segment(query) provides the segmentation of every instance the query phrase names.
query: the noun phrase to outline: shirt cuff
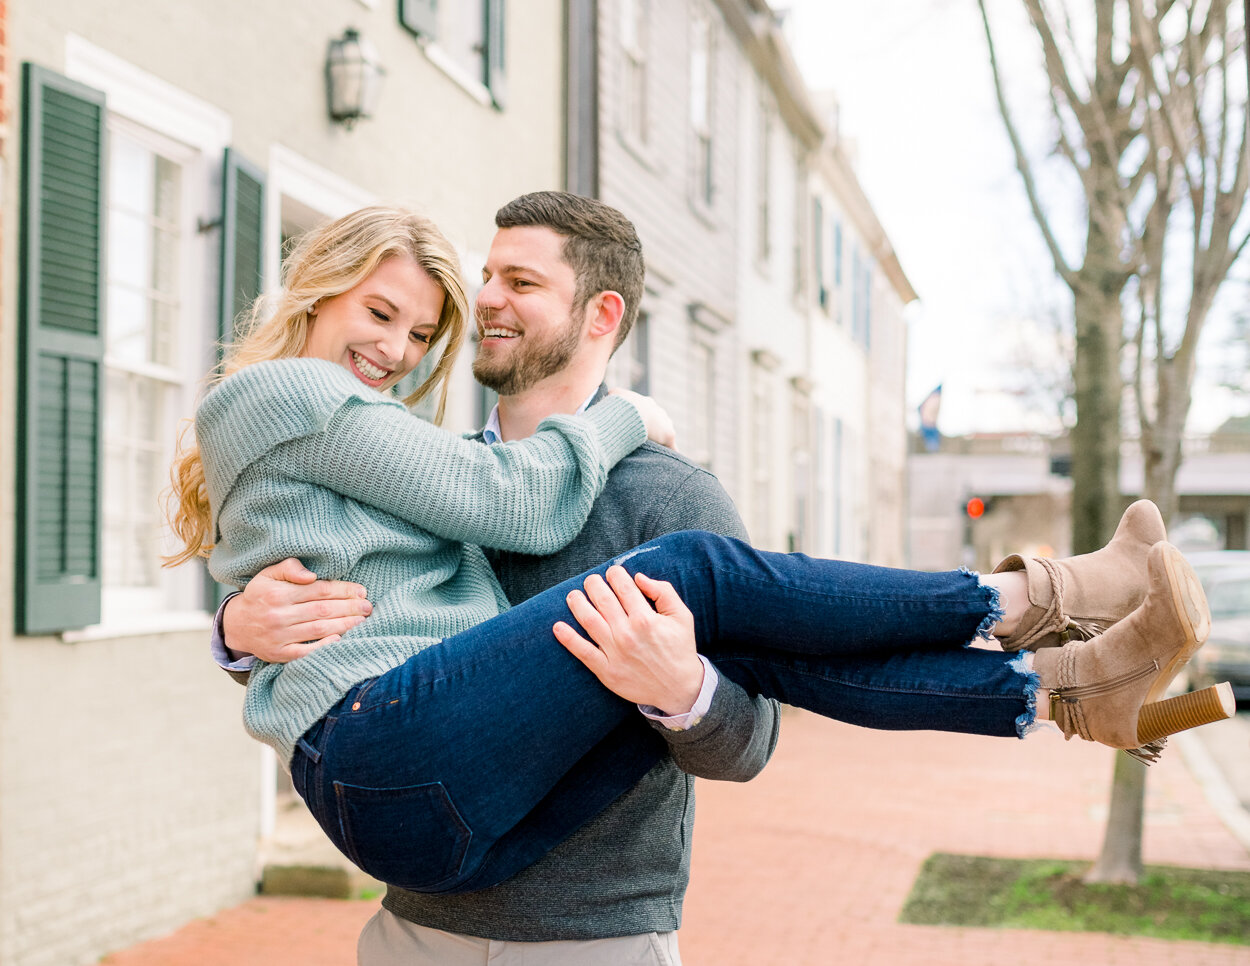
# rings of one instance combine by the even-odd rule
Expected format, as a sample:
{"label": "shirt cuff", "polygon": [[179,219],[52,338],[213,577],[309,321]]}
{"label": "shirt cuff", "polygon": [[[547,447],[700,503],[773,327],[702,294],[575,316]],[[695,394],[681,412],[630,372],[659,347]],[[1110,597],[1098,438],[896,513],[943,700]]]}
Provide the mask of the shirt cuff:
{"label": "shirt cuff", "polygon": [[235,592],[226,596],[215,614],[210,642],[210,651],[217,664],[225,670],[234,671],[250,671],[256,662],[256,658],[249,654],[233,660],[224,640],[224,628],[223,623],[225,604],[239,593]]}
{"label": "shirt cuff", "polygon": [[718,682],[718,675],[710,661],[702,655],[698,655],[704,667],[704,674],[702,686],[691,710],[685,714],[666,715],[664,711],[649,705],[638,705],[640,712],[649,719],[672,731],[684,731],[695,727],[709,711]]}

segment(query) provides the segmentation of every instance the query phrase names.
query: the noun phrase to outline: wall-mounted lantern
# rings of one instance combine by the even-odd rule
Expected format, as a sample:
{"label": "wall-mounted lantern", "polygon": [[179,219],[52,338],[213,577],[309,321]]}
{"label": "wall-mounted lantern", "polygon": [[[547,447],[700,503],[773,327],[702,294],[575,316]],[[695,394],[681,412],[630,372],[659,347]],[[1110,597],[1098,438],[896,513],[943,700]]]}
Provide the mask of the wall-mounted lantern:
{"label": "wall-mounted lantern", "polygon": [[341,38],[330,40],[325,67],[328,110],[332,120],[343,124],[350,129],[357,120],[371,117],[376,106],[385,72],[380,62],[376,49],[353,28],[347,28]]}

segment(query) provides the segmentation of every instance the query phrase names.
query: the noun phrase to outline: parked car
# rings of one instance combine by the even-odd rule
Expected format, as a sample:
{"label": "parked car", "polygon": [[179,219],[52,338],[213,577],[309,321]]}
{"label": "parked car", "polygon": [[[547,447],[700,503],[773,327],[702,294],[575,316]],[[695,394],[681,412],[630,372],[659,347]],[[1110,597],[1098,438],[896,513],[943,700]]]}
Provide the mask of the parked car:
{"label": "parked car", "polygon": [[1224,566],[1210,571],[1204,576],[1200,572],[1211,613],[1212,624],[1209,639],[1190,661],[1188,683],[1193,690],[1226,680],[1230,682],[1239,703],[1250,703],[1250,565],[1238,566]]}
{"label": "parked car", "polygon": [[1185,552],[1185,557],[1194,569],[1206,589],[1213,578],[1226,571],[1250,570],[1250,550],[1220,550],[1216,551],[1207,551]]}

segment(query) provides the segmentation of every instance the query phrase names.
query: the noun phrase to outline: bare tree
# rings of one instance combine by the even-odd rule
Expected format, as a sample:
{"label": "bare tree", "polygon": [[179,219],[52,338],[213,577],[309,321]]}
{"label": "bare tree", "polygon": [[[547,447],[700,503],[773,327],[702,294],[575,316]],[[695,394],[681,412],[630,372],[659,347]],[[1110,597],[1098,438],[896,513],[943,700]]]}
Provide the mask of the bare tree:
{"label": "bare tree", "polygon": [[[1034,217],[1059,275],[1073,293],[1076,337],[1074,380],[1077,420],[1072,432],[1074,551],[1095,550],[1109,538],[1123,503],[1119,483],[1122,399],[1126,383],[1132,390],[1145,471],[1144,496],[1156,501],[1167,520],[1177,512],[1175,482],[1196,369],[1196,346],[1216,295],[1248,240],[1242,215],[1250,175],[1244,93],[1244,12],[1236,0],[1094,0],[1092,25],[1073,19],[1063,0],[1021,0],[1039,44],[1048,85],[1055,151],[1080,182],[1085,245],[1080,253],[1066,253],[1051,225],[1055,212],[1039,187],[1039,160],[1029,156],[1007,100],[985,0],[978,0],[998,103]],[[1118,755],[1104,850],[1088,877],[1097,881],[1136,882],[1140,876],[1144,767],[1125,755]]]}

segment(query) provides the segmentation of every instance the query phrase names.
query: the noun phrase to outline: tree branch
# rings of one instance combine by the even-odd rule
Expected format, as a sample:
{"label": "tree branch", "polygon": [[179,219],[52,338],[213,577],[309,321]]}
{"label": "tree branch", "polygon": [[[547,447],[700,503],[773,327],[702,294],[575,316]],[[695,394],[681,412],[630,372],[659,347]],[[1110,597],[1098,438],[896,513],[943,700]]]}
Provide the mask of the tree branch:
{"label": "tree branch", "polygon": [[1006,100],[992,33],[984,0],[977,0],[985,33],[996,98],[1015,155],[1017,168],[1022,176],[1027,196],[1036,221],[1052,257],[1056,271],[1068,286],[1074,289],[1078,282],[1076,274],[1068,264],[1051,229],[1048,216],[1042,206],[1031,164],[1027,156]]}

